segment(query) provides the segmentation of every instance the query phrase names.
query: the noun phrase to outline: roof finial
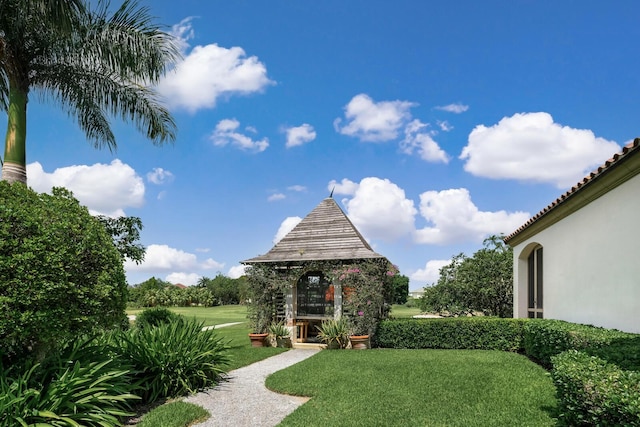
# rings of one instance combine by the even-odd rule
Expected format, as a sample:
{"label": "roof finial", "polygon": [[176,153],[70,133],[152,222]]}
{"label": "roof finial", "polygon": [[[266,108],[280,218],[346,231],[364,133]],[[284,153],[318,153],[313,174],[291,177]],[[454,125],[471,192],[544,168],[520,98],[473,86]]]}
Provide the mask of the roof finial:
{"label": "roof finial", "polygon": [[335,188],[335,186],[334,186],[331,191],[330,194],[329,198],[332,198]]}

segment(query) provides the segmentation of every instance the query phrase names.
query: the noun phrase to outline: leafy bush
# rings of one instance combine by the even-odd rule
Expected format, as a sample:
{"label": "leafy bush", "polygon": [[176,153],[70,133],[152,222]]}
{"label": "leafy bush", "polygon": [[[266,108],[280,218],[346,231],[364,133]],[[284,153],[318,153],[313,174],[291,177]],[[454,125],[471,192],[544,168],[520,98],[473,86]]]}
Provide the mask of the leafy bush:
{"label": "leafy bush", "polygon": [[553,365],[552,378],[556,386],[562,414],[561,419],[566,425],[597,426],[640,426],[640,373],[624,370],[597,357],[574,350],[569,350],[551,358]]}
{"label": "leafy bush", "polygon": [[147,329],[151,327],[155,327],[175,321],[181,321],[183,317],[163,307],[153,307],[155,308],[146,309],[136,316],[135,326],[139,329]]}
{"label": "leafy bush", "polygon": [[133,365],[137,378],[141,384],[142,396],[145,402],[153,402],[162,398],[174,397],[194,392],[215,385],[225,371],[224,367],[228,363],[227,346],[217,335],[214,330],[203,330],[203,323],[186,320],[160,324],[154,328],[133,329],[127,332],[121,332],[113,336],[113,343],[119,346],[120,357]]}
{"label": "leafy bush", "polygon": [[0,275],[2,282],[0,289],[0,350],[5,365],[27,358],[41,359],[57,347],[75,339],[78,334],[91,333],[99,329],[119,327],[126,319],[124,312],[126,300],[126,280],[120,255],[103,225],[65,189],[55,188],[52,195],[36,193],[23,185],[0,182]]}
{"label": "leafy bush", "polygon": [[105,427],[121,425],[120,418],[128,414],[129,402],[139,398],[132,393],[136,387],[130,372],[130,367],[110,358],[111,351],[106,347],[97,343],[93,339],[81,338],[74,343],[61,355],[54,355],[39,363],[23,366],[15,365],[7,371],[0,369],[0,426],[12,427],[18,425],[67,426],[100,426]]}
{"label": "leafy bush", "polygon": [[599,348],[604,348],[618,340],[624,340],[633,338],[638,336],[614,330],[601,328],[588,325],[577,324],[564,321],[547,319],[535,319],[526,323],[524,329],[524,349],[527,355],[533,358],[548,369],[552,366],[551,357],[569,349],[595,351]]}
{"label": "leafy bush", "polygon": [[409,348],[454,349],[479,349],[513,351],[519,351],[522,347],[522,329],[527,319],[505,319],[497,318],[478,317],[474,318],[411,319],[384,320],[380,323],[376,343],[379,347],[392,348]]}

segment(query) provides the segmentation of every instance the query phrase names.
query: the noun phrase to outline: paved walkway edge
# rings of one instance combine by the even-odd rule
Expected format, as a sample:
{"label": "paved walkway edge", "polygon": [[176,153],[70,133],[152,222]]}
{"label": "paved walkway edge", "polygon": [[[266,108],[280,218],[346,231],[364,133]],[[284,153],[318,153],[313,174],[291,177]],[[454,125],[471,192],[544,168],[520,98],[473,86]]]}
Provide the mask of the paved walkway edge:
{"label": "paved walkway edge", "polygon": [[196,427],[206,427],[223,426],[236,427],[253,426],[274,427],[298,407],[308,400],[307,398],[278,394],[267,389],[264,384],[267,376],[274,372],[284,369],[310,357],[320,351],[316,349],[293,349],[244,367],[228,372],[228,381],[223,382],[211,390],[201,392],[189,397],[184,401],[200,405],[211,413],[211,417],[202,423],[193,426]]}

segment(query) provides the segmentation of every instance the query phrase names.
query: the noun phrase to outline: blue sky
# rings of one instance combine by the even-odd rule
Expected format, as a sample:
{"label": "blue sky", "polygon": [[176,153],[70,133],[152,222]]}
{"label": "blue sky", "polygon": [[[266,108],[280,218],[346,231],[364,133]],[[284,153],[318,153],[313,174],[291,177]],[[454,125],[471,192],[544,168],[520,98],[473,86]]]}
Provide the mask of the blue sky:
{"label": "blue sky", "polygon": [[158,85],[179,124],[176,144],[157,148],[126,123],[114,121],[119,146],[116,152],[93,150],[72,121],[52,105],[39,103],[37,93],[31,95],[28,113],[27,156],[29,185],[39,191],[49,191],[52,185],[65,185],[94,212],[140,216],[143,221],[142,243],[149,249],[143,265],[126,265],[129,282],[134,285],[152,276],[192,285],[200,276],[241,275],[240,261],[268,252],[274,242],[335,189],[334,197],[377,252],[389,257],[411,281],[411,290],[436,281],[438,269],[458,252],[473,253],[490,233],[510,233],[638,135],[640,27],[635,20],[640,14],[640,3],[633,1],[454,1],[450,2],[386,1],[147,1],[154,15],[181,40],[184,60]]}

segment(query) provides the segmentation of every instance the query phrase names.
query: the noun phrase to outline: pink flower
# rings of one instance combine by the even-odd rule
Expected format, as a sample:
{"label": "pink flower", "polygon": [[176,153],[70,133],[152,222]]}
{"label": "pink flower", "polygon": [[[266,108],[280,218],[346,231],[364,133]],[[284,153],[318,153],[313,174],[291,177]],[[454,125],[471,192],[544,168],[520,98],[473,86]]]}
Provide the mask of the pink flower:
{"label": "pink flower", "polygon": [[358,315],[361,316],[365,315],[364,314],[364,312],[362,311],[358,311]]}

